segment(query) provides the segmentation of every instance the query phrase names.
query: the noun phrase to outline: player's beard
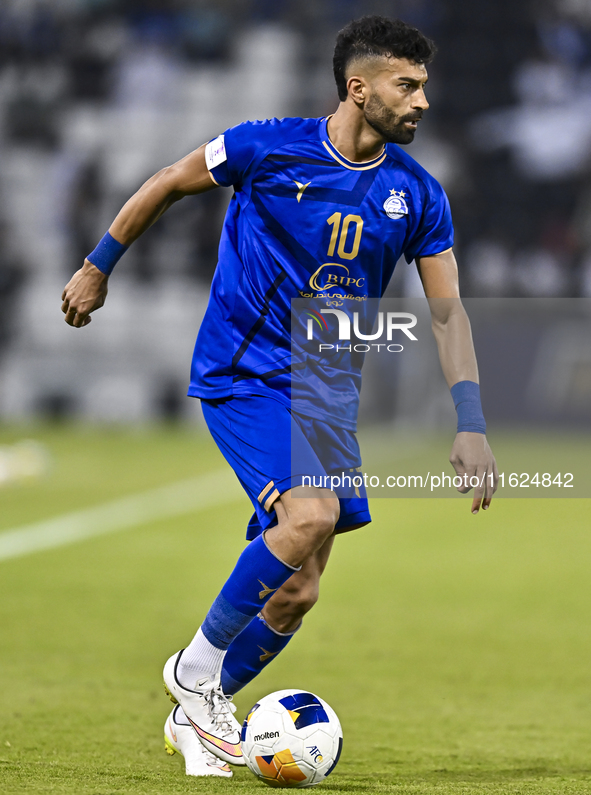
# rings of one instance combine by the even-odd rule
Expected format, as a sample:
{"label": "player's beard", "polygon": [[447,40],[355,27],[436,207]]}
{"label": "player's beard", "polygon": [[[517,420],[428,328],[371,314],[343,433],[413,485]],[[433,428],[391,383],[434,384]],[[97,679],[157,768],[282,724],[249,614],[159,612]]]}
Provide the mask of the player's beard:
{"label": "player's beard", "polygon": [[377,93],[373,93],[366,104],[364,110],[365,118],[369,125],[381,135],[385,142],[401,144],[410,144],[414,139],[416,130],[405,126],[405,122],[419,120],[422,116],[422,111],[400,116],[386,106]]}

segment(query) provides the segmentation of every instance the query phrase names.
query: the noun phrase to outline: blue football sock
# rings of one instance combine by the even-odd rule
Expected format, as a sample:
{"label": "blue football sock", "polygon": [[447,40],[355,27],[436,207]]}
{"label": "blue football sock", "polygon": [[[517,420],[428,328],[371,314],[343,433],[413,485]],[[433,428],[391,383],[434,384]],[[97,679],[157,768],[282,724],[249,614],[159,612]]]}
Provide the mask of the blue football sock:
{"label": "blue football sock", "polygon": [[273,554],[267,545],[263,533],[247,545],[241,554],[235,567],[209,611],[201,627],[204,637],[218,649],[226,650],[236,636],[247,626],[277,589],[281,587],[298,569],[285,563]]}
{"label": "blue football sock", "polygon": [[221,676],[221,683],[223,691],[227,695],[235,694],[259,674],[287,645],[297,630],[290,633],[280,633],[272,629],[259,613],[248,625],[231,643],[224,658]]}

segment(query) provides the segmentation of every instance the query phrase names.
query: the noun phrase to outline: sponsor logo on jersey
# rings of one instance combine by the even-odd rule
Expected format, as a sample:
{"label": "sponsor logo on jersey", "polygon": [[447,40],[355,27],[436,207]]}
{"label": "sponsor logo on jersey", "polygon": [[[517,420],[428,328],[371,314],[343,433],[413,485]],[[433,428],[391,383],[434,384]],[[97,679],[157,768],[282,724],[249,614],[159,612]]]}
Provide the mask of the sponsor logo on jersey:
{"label": "sponsor logo on jersey", "polygon": [[352,277],[347,266],[337,263],[323,263],[310,278],[309,285],[313,290],[322,291],[337,287],[341,288],[354,287],[358,287],[362,289],[365,281],[365,277]]}
{"label": "sponsor logo on jersey", "polygon": [[405,200],[406,194],[403,190],[397,191],[395,188],[390,191],[391,195],[384,201],[383,208],[390,219],[399,219],[408,214],[408,206]]}
{"label": "sponsor logo on jersey", "polygon": [[279,731],[271,732],[267,731],[259,735],[255,735],[253,739],[254,742],[258,742],[264,740],[271,739],[279,737]]}
{"label": "sponsor logo on jersey", "polygon": [[293,180],[297,186],[298,190],[296,197],[298,203],[300,202],[305,189],[312,183],[310,182],[303,184],[296,180]]}

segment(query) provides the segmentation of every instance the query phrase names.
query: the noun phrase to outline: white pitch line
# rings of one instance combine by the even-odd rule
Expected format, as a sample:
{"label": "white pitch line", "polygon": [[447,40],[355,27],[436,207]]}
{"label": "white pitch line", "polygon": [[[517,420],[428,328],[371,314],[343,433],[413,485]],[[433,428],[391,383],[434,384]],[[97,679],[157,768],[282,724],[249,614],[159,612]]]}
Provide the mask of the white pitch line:
{"label": "white pitch line", "polygon": [[231,470],[218,470],[197,477],[177,482],[170,485],[111,501],[95,507],[65,514],[51,519],[14,528],[0,533],[0,561],[76,542],[84,539],[122,530],[150,522],[181,515],[235,501],[244,493]]}

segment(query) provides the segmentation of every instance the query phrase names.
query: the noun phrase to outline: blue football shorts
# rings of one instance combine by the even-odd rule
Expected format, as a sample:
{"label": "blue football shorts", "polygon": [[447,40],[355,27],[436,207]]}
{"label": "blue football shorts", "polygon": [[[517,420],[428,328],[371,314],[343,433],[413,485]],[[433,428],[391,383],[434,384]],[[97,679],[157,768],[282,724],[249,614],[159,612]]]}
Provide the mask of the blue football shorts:
{"label": "blue football shorts", "polygon": [[271,395],[250,395],[218,400],[201,400],[203,414],[209,430],[225,458],[233,469],[254,506],[255,511],[247,527],[247,539],[253,539],[266,529],[278,523],[274,503],[282,493],[297,485],[310,485],[334,490],[340,500],[340,516],[335,528],[336,532],[344,532],[349,527],[371,521],[363,478],[360,471],[361,461],[358,443],[354,432],[333,426],[319,420],[292,413],[286,405]]}

